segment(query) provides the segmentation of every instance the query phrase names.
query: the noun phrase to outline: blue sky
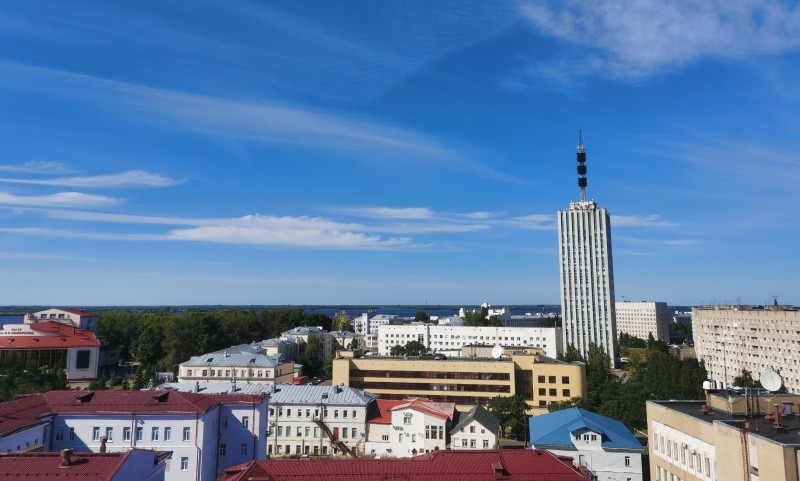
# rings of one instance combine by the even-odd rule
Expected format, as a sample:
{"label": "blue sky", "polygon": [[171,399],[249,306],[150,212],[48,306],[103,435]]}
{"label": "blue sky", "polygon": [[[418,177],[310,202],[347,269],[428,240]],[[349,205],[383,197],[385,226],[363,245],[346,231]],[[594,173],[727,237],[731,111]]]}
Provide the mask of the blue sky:
{"label": "blue sky", "polygon": [[800,225],[796,215],[800,178],[800,9],[795,2],[763,1],[490,2],[483,0],[457,2],[201,1],[181,2],[3,2],[0,6],[0,292],[0,304],[91,305],[138,304],[518,304],[559,302],[556,213],[578,197],[574,156],[579,128],[583,130],[588,159],[588,195],[611,212],[617,300],[662,300],[672,304],[779,301],[798,305]]}

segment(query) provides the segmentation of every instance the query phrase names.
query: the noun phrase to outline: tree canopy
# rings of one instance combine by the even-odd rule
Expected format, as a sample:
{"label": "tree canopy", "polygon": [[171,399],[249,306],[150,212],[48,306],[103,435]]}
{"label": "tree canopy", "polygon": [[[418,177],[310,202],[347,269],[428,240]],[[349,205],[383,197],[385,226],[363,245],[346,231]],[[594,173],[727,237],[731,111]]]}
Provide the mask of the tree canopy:
{"label": "tree canopy", "polygon": [[509,428],[515,438],[524,438],[527,431],[527,426],[528,418],[526,413],[528,408],[527,403],[521,395],[517,394],[512,396],[497,396],[491,399],[488,405],[488,410],[498,419],[502,433],[505,437]]}
{"label": "tree canopy", "polygon": [[420,356],[426,353],[428,349],[425,345],[418,341],[414,340],[408,342],[404,345],[397,345],[393,346],[390,350],[390,354],[393,356]]}

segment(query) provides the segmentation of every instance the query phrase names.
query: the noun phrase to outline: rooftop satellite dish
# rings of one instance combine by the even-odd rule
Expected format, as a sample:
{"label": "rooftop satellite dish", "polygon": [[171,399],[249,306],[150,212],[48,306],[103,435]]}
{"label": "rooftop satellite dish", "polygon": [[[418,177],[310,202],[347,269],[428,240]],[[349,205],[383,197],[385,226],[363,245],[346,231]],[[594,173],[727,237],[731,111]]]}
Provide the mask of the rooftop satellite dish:
{"label": "rooftop satellite dish", "polygon": [[772,370],[768,370],[761,373],[759,380],[760,384],[767,390],[772,392],[780,390],[782,384],[782,380],[779,374]]}
{"label": "rooftop satellite dish", "polygon": [[493,358],[497,359],[501,358],[504,354],[504,350],[502,346],[498,345],[497,345],[492,348],[491,354]]}

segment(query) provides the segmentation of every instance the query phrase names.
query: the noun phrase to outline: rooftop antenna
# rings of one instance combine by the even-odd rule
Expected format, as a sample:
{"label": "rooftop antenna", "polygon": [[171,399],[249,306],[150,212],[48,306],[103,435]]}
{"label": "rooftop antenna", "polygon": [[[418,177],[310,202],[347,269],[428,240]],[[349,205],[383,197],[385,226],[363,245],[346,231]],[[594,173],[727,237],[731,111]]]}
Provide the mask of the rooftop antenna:
{"label": "rooftop antenna", "polygon": [[578,164],[577,168],[578,178],[578,183],[581,193],[581,202],[585,202],[586,200],[585,190],[587,185],[587,180],[586,175],[587,171],[586,162],[586,155],[584,145],[582,139],[582,131],[579,129],[579,140],[577,148],[577,160]]}

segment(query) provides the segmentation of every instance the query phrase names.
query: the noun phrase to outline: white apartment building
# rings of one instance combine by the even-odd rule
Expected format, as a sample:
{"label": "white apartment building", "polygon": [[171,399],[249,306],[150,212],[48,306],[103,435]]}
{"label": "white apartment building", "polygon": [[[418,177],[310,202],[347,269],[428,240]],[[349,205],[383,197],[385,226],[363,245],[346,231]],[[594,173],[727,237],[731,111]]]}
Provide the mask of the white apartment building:
{"label": "white apartment building", "polygon": [[275,386],[270,400],[270,422],[267,451],[270,457],[294,455],[334,455],[351,456],[363,454],[365,449],[367,413],[368,407],[378,397],[363,391],[345,386],[293,385],[292,384]]}
{"label": "white apartment building", "polygon": [[670,342],[670,325],[672,321],[666,302],[636,301],[618,301],[615,303],[616,309],[616,325],[618,334],[625,333],[636,338],[647,340],[650,334],[658,341]]}
{"label": "white apartment building", "polygon": [[165,476],[166,481],[213,481],[225,468],[251,460],[266,459],[267,406],[269,397],[228,394],[216,395],[185,393],[166,391],[56,391],[33,395],[0,405],[0,412],[15,408],[17,422],[22,412],[32,427],[38,426],[44,418],[48,423],[41,445],[47,451],[57,451],[69,448],[76,451],[117,452],[138,449],[173,452],[171,459],[166,461]]}
{"label": "white apartment building", "polygon": [[787,390],[791,392],[800,392],[800,311],[789,306],[762,306],[722,306],[700,307],[692,309],[692,328],[696,355],[698,359],[704,361],[709,377],[715,387],[720,388],[728,384],[745,369],[749,370],[757,381],[761,372],[771,370],[779,373]]}
{"label": "white apartment building", "polygon": [[321,361],[324,363],[332,359],[335,352],[334,340],[330,333],[318,326],[299,326],[281,333],[281,338],[291,339],[299,344],[299,355],[303,354],[310,337],[314,337],[320,340],[321,354]]}
{"label": "white apartment building", "polygon": [[586,201],[585,188],[587,184],[586,173],[586,155],[583,143],[580,138],[577,152],[579,184],[582,199],[578,202],[571,202],[568,210],[558,212],[558,230],[563,342],[564,350],[571,344],[586,358],[590,343],[604,348],[613,363],[618,358],[610,216],[606,209],[598,207],[596,201]]}
{"label": "white apartment building", "polygon": [[86,310],[70,308],[60,309],[53,308],[26,314],[24,318],[24,324],[30,324],[49,321],[57,322],[93,332],[97,331],[97,314]]}
{"label": "white apartment building", "polygon": [[270,356],[265,354],[260,346],[246,344],[194,357],[179,365],[179,382],[214,382],[229,383],[233,381],[240,384],[275,384],[290,383],[294,377],[294,363],[283,360],[280,355]]}
{"label": "white apartment building", "polygon": [[466,326],[412,324],[408,325],[384,325],[378,329],[378,354],[389,356],[392,347],[405,344],[410,341],[419,341],[433,352],[445,354],[449,357],[462,357],[462,347],[469,345],[499,345],[504,347],[527,348],[534,347],[543,349],[545,355],[555,358],[558,352],[562,352],[562,337],[560,328],[484,326]]}

